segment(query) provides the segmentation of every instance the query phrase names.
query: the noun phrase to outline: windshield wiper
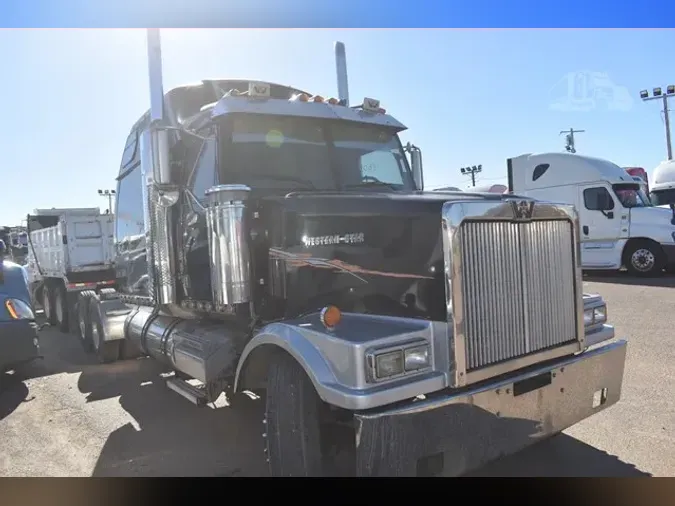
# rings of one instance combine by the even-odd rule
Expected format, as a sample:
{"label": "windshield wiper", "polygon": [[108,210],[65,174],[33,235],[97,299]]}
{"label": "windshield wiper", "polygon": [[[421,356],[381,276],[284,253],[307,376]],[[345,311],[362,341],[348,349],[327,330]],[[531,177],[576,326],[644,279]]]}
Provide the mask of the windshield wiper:
{"label": "windshield wiper", "polygon": [[370,181],[364,181],[360,183],[355,183],[343,185],[343,189],[353,189],[373,187],[383,187],[395,191],[399,189],[393,184],[388,183],[381,181],[368,180]]}
{"label": "windshield wiper", "polygon": [[274,181],[288,181],[302,184],[307,188],[314,190],[316,190],[316,188],[312,182],[308,180],[298,177],[279,174],[265,174],[243,173],[239,173],[235,175],[245,178],[260,179],[268,179]]}

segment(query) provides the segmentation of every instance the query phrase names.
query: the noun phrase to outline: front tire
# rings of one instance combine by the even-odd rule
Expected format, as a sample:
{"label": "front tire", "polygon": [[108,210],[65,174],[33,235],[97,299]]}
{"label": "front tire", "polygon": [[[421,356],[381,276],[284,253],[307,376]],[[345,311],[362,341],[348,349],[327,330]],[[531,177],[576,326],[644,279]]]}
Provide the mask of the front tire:
{"label": "front tire", "polygon": [[636,241],[627,245],[625,253],[624,260],[625,265],[629,273],[635,276],[650,277],[661,273],[664,267],[663,254],[659,245],[650,241]]}
{"label": "front tire", "polygon": [[268,370],[268,378],[266,395],[265,436],[266,451],[271,475],[281,477],[304,476],[323,476],[322,463],[323,459],[320,428],[320,411],[321,401],[305,372],[291,356],[284,353],[273,358]]}

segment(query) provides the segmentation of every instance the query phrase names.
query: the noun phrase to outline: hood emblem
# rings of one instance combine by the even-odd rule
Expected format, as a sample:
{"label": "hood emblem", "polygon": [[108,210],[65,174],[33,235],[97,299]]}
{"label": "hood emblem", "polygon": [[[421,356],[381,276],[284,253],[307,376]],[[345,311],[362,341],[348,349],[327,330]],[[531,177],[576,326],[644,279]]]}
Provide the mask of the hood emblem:
{"label": "hood emblem", "polygon": [[523,201],[511,201],[511,205],[515,220],[528,220],[532,218],[534,205],[534,201],[521,200]]}
{"label": "hood emblem", "polygon": [[305,247],[346,244],[361,244],[365,242],[365,234],[361,232],[359,233],[352,233],[341,235],[338,234],[334,235],[317,236],[311,237],[307,236],[303,236],[302,241]]}

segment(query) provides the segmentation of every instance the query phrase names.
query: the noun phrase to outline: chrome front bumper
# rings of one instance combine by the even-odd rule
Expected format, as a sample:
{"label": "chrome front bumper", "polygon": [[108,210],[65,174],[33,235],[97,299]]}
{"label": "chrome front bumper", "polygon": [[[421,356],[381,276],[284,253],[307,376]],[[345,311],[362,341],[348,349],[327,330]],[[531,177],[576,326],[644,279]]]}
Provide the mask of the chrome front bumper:
{"label": "chrome front bumper", "polygon": [[479,467],[499,457],[511,454],[561,431],[616,403],[620,398],[627,344],[622,340],[574,356],[535,366],[517,374],[460,390],[439,392],[407,404],[357,413],[357,476],[416,476],[419,472],[417,463],[442,462],[442,475],[457,476]]}

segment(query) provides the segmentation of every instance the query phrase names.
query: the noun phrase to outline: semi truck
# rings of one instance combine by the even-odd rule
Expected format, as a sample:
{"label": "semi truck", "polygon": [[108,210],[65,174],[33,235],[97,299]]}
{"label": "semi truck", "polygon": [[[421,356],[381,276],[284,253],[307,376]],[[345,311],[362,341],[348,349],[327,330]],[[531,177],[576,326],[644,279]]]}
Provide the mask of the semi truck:
{"label": "semi truck", "polygon": [[623,266],[634,276],[651,276],[661,274],[664,269],[670,270],[675,264],[675,229],[672,212],[654,206],[644,190],[644,184],[636,181],[621,167],[607,160],[570,153],[540,153],[523,155],[509,159],[507,165],[509,189],[519,194],[545,200],[553,200],[576,206],[581,224],[581,259],[583,268],[590,270],[618,270]]}
{"label": "semi truck", "polygon": [[[675,160],[667,160],[660,163],[654,170],[652,174],[653,183],[650,189],[650,197],[654,205],[668,209],[672,209],[675,205]],[[675,209],[673,213],[675,218]]]}
{"label": "semi truck", "polygon": [[142,356],[153,358],[175,373],[165,380],[168,387],[198,406],[211,406],[222,394],[230,399],[253,392],[265,407],[261,427],[272,476],[317,476],[329,474],[336,445],[351,452],[350,467],[356,476],[458,475],[546,438],[616,403],[620,398],[627,344],[615,338],[602,297],[582,292],[578,218],[574,207],[512,195],[424,191],[421,149],[405,149],[398,136],[406,127],[370,98],[350,105],[344,44],[335,43],[338,97],[332,98],[271,82],[215,79],[163,91],[159,30],[148,30],[150,109],[130,128],[117,177],[115,228],[116,286],[79,293],[78,318],[81,341],[102,363]]}
{"label": "semi truck", "polygon": [[0,226],[0,240],[3,240],[5,247],[5,254],[8,259],[22,266],[26,261],[28,245],[26,227],[18,226]]}
{"label": "semi truck", "polygon": [[34,305],[42,307],[46,321],[64,332],[68,332],[77,321],[76,314],[77,295],[80,291],[105,287],[115,287],[115,273],[113,268],[114,250],[113,223],[115,218],[111,214],[101,213],[100,208],[65,208],[37,209],[27,216],[28,238],[28,247],[27,270],[32,298]]}

